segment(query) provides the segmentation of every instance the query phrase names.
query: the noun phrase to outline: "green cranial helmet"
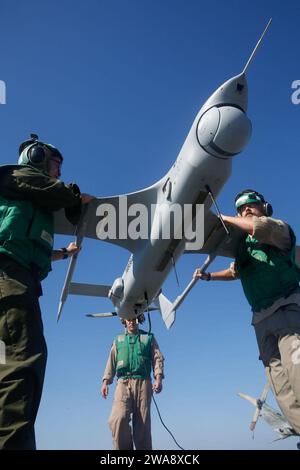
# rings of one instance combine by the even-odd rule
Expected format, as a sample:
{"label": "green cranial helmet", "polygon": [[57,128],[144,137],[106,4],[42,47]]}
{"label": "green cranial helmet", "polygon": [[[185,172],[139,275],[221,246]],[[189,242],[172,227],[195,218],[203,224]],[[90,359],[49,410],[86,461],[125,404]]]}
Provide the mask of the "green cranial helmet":
{"label": "green cranial helmet", "polygon": [[56,157],[63,161],[63,157],[59,150],[52,145],[47,143],[41,142],[36,134],[31,134],[31,138],[21,143],[19,150],[19,154],[18,165],[31,165],[37,168],[47,171],[48,167],[48,162],[50,158]]}
{"label": "green cranial helmet", "polygon": [[243,205],[252,203],[261,204],[262,209],[265,215],[269,217],[273,215],[273,209],[271,204],[265,200],[264,196],[256,191],[251,189],[246,189],[238,194],[235,199],[235,207],[238,213],[240,212],[241,208]]}
{"label": "green cranial helmet", "polygon": [[243,206],[243,205],[253,203],[263,203],[264,201],[264,199],[258,193],[254,192],[251,192],[247,193],[240,193],[237,197],[235,201],[235,207],[237,211]]}

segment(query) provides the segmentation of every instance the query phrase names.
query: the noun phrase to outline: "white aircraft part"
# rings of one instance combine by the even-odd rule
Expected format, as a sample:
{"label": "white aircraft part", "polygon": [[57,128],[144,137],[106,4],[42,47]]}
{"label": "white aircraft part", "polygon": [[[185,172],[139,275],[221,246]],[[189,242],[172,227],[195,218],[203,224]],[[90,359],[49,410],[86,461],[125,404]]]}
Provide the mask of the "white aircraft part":
{"label": "white aircraft part", "polygon": [[[191,290],[198,281],[198,279],[194,277],[193,277],[182,293],[181,293],[171,305],[171,306],[169,310],[166,314],[167,317],[173,313],[171,312],[175,312],[183,302],[190,292]],[[210,253],[201,267],[199,271],[202,273],[204,273],[208,267],[216,257],[216,253]]]}
{"label": "white aircraft part", "polygon": [[123,296],[124,286],[124,282],[122,278],[120,277],[116,279],[115,280],[108,294],[109,298],[116,297],[116,298],[120,298]]}
{"label": "white aircraft part", "polygon": [[257,402],[256,410],[255,410],[252,421],[250,424],[250,430],[253,431],[254,431],[256,425],[260,415],[262,404],[264,404],[266,400],[270,387],[270,382],[267,382],[258,401]]}
{"label": "white aircraft part", "polygon": [[245,73],[242,73],[238,75],[231,78],[222,84],[208,99],[204,104],[201,109],[199,114],[201,115],[210,108],[215,106],[227,104],[234,105],[239,108],[246,113],[248,105],[248,87]]}
{"label": "white aircraft part", "polygon": [[[221,111],[216,111],[219,115],[219,122],[215,134],[226,150],[241,150],[241,126],[235,123],[245,122],[241,118],[247,107],[247,84],[244,76],[240,75],[225,82],[206,102],[197,115],[175,163],[165,177],[150,187],[138,192],[126,195],[127,206],[140,203],[145,205],[150,209],[153,204],[156,209],[153,219],[149,219],[149,233],[150,239],[142,239],[120,238],[118,224],[125,211],[123,206],[125,201],[124,196],[98,199],[93,200],[88,207],[88,211],[85,217],[85,236],[96,238],[104,212],[98,209],[100,204],[112,205],[116,217],[116,239],[107,239],[108,242],[117,244],[131,251],[132,255],[122,277],[124,286],[122,295],[111,295],[111,299],[119,316],[123,318],[129,318],[133,315],[137,316],[145,311],[158,294],[173,265],[184,251],[186,244],[186,238],[177,239],[174,232],[164,239],[154,237],[153,235],[161,232],[160,226],[156,231],[160,212],[162,228],[167,225],[173,205],[181,207],[188,204],[194,207],[198,204],[205,204],[204,215],[205,219],[212,203],[207,190],[207,184],[216,197],[231,174],[232,158],[217,158],[203,148],[199,143],[197,136],[197,127],[202,116],[213,106],[224,107],[224,118]],[[230,132],[230,138],[238,142],[237,147],[225,147],[226,139],[222,133],[227,132],[220,128],[220,124]],[[170,317],[165,319],[169,325],[174,321],[175,313],[173,308],[169,313]],[[162,308],[166,317],[166,305]],[[225,107],[230,109],[226,115]],[[115,294],[112,288],[111,294]]]}
{"label": "white aircraft part", "polygon": [[[73,275],[76,265],[79,254],[79,252],[71,257],[69,264],[68,269],[63,288],[61,293],[57,315],[57,323],[59,320],[62,312],[63,306],[67,298],[70,284],[72,280]],[[76,238],[75,242],[76,246],[80,249],[82,245],[85,234],[88,219],[87,218],[88,208],[89,208],[88,204],[84,204],[80,219],[78,224],[75,228]],[[72,233],[74,232],[74,228],[72,225]]]}
{"label": "white aircraft part", "polygon": [[[121,195],[101,198],[94,198],[89,204],[84,218],[86,223],[84,237],[100,240],[97,235],[101,227],[101,220],[104,218],[97,214],[100,206],[108,205],[114,208],[116,217],[116,238],[108,238],[103,241],[117,245],[133,253],[142,248],[146,241],[141,239],[134,240],[128,237],[122,238],[119,237],[120,220],[124,217],[126,210],[122,205],[125,200],[128,208],[136,204],[142,204],[147,207],[149,213],[151,216],[151,204],[157,204],[157,195],[166,180],[162,179],[151,186],[140,191]],[[55,233],[66,235],[70,235],[74,234],[74,226],[66,219],[64,210],[63,209],[55,213]],[[151,221],[149,218],[149,226]]]}
{"label": "white aircraft part", "polygon": [[254,398],[241,392],[239,392],[238,395],[248,401],[254,406],[256,407],[257,405],[257,400]]}
{"label": "white aircraft part", "polygon": [[174,310],[170,311],[171,307],[172,307],[172,303],[161,293],[155,300],[154,302],[157,306],[161,312],[162,318],[168,330],[172,326],[175,320],[176,316],[176,311]]}
{"label": "white aircraft part", "polygon": [[197,134],[200,145],[208,152],[215,156],[222,158],[228,158],[229,156],[233,156],[241,152],[250,138],[252,129],[251,122],[245,113],[238,108],[230,106],[223,106],[210,108],[200,119],[197,129]]}
{"label": "white aircraft part", "polygon": [[[160,294],[162,286],[173,266],[187,247],[190,252],[191,244],[187,237],[177,238],[175,230],[167,239],[156,239],[154,235],[161,232],[158,222],[160,213],[162,226],[167,225],[170,213],[176,206],[183,207],[190,204],[194,211],[198,204],[203,204],[205,221],[204,252],[213,253],[220,235],[218,224],[212,223],[210,209],[212,202],[209,196],[209,191],[217,197],[231,174],[232,157],[243,150],[251,136],[251,123],[246,115],[248,102],[248,89],[245,71],[225,82],[211,95],[198,112],[176,160],[169,171],[162,179],[151,186],[140,191],[121,196],[116,196],[105,198],[96,198],[88,204],[87,212],[80,223],[84,223],[84,236],[109,242],[129,250],[132,254],[122,276],[122,290],[114,283],[110,293],[117,314],[122,318],[130,318],[144,312],[157,296],[164,321],[169,329],[175,319],[175,310],[170,301]],[[148,210],[148,237],[137,237],[134,228],[136,223],[134,210],[136,205],[141,205]],[[72,234],[75,228],[67,222],[61,210],[55,221],[55,233]],[[233,255],[239,236],[233,236],[219,248],[217,254],[224,252],[227,257]],[[116,219],[111,230],[114,236],[108,236],[105,240],[107,221],[106,209],[111,207]],[[70,269],[61,300],[59,314],[67,294],[72,271]],[[131,228],[135,237],[127,236]],[[212,230],[206,231],[207,222]],[[124,218],[129,215],[124,228]],[[127,207],[133,211],[127,213]],[[152,209],[154,205],[154,215]]]}
{"label": "white aircraft part", "polygon": [[106,312],[104,313],[87,314],[86,315],[87,317],[98,318],[114,317],[118,315],[117,314],[116,312]]}
{"label": "white aircraft part", "polygon": [[111,286],[105,285],[88,284],[84,283],[77,283],[71,282],[69,286],[69,294],[78,295],[83,295],[101,297],[108,297],[108,294],[110,290]]}
{"label": "white aircraft part", "polygon": [[[260,411],[260,415],[273,429],[275,432],[279,433],[281,440],[290,436],[296,436],[300,435],[296,433],[283,415],[279,412],[274,409],[266,403],[263,403]],[[243,393],[238,393],[239,396],[245,399],[251,403],[257,408],[257,400],[250,396]]]}
{"label": "white aircraft part", "polygon": [[188,254],[205,254],[216,253],[217,256],[222,256],[231,258],[235,258],[238,246],[241,240],[245,235],[244,232],[237,228],[232,226],[226,226],[229,230],[229,236],[225,236],[225,231],[217,215],[210,211],[208,211],[205,216],[205,242],[203,246],[200,250],[191,250],[186,247],[184,252]]}

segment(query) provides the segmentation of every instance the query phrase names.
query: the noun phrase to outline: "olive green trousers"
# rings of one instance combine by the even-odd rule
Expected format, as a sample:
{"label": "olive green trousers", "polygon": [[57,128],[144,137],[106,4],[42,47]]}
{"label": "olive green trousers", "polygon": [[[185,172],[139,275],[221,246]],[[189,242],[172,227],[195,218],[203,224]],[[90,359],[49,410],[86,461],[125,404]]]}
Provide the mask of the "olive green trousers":
{"label": "olive green trousers", "polygon": [[0,449],[23,450],[32,450],[36,448],[34,425],[40,402],[42,392],[47,356],[47,349],[43,333],[43,328],[38,298],[38,286],[31,273],[7,257],[0,255],[0,338],[1,344],[0,367]]}

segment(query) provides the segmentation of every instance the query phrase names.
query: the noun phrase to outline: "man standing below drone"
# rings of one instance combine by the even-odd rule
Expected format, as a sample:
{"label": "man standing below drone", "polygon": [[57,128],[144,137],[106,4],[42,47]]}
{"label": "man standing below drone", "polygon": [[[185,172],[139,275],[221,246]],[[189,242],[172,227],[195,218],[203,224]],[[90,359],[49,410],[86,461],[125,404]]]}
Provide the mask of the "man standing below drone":
{"label": "man standing below drone", "polygon": [[[117,336],[114,340],[105,369],[101,391],[102,398],[106,398],[108,394],[108,387],[113,381],[115,374],[118,380],[115,392],[113,405],[109,421],[113,439],[113,445],[116,450],[133,450],[133,445],[138,450],[152,450],[150,409],[152,393],[160,393],[162,389],[162,380],[164,376],[164,360],[153,334],[139,329],[138,324],[144,322],[144,314],[136,318],[121,320],[125,327],[125,333]],[[151,367],[155,380],[151,386]],[[130,420],[132,414],[132,432],[130,426]]]}

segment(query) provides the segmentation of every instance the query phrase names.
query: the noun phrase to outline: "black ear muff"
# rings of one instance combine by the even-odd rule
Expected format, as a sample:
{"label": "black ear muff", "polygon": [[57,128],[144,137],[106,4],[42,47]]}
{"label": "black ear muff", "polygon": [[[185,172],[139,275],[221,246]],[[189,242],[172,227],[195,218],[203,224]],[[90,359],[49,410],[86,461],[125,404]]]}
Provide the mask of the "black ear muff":
{"label": "black ear muff", "polygon": [[27,155],[29,160],[32,164],[38,164],[43,162],[45,158],[46,155],[43,146],[37,143],[37,144],[32,146],[28,151]]}
{"label": "black ear muff", "polygon": [[264,203],[264,208],[266,216],[271,217],[273,213],[273,209],[271,204],[267,202]]}

